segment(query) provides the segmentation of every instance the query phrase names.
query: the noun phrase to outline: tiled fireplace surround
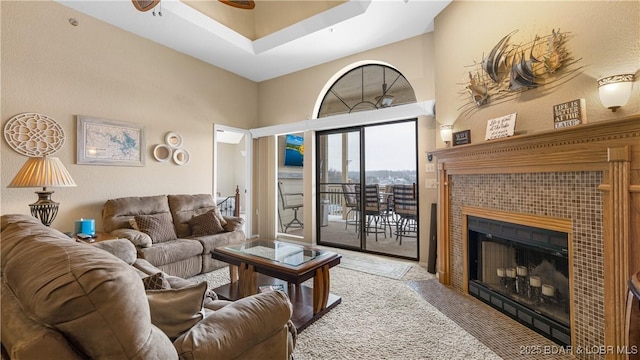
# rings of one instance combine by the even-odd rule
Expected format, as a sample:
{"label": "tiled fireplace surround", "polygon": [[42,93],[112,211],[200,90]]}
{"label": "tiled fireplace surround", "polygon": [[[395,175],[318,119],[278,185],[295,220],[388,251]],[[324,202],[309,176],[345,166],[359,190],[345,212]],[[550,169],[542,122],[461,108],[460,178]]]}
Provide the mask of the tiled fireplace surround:
{"label": "tiled fireplace surround", "polygon": [[451,261],[452,265],[451,286],[460,290],[464,289],[463,278],[464,259],[463,244],[463,206],[471,206],[517,213],[526,213],[573,220],[573,293],[574,321],[572,328],[572,337],[575,344],[585,347],[590,347],[604,344],[604,322],[603,231],[602,197],[598,187],[602,178],[602,172],[555,172],[550,173],[495,174],[479,175],[452,175],[449,180],[452,241]]}
{"label": "tiled fireplace surround", "polygon": [[[439,150],[434,153],[438,158],[440,187],[439,199],[438,274],[441,282],[463,292],[467,289],[465,282],[466,257],[463,208],[481,209],[570,220],[572,236],[572,347],[592,348],[605,345],[624,346],[624,301],[626,297],[626,280],[630,274],[640,269],[640,232],[638,228],[640,221],[640,117],[590,124],[579,127]],[[620,353],[579,355],[582,358],[625,358]]]}

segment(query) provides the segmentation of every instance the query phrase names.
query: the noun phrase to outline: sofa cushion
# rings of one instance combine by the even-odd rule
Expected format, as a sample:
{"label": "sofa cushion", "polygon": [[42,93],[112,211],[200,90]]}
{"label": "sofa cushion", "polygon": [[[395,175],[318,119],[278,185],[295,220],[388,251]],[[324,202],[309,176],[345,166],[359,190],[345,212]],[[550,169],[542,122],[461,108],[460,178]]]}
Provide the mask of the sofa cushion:
{"label": "sofa cushion", "polygon": [[3,279],[27,315],[36,321],[55,328],[87,358],[105,359],[110,358],[148,358],[177,359],[176,351],[169,339],[151,324],[148,304],[140,278],[134,269],[116,257],[89,244],[73,241],[68,236],[41,224],[35,224],[26,215],[24,220],[17,220],[3,228],[0,247],[1,257],[0,262]]}
{"label": "sofa cushion", "polygon": [[[191,236],[191,228],[189,225],[189,221],[194,217],[205,213],[211,210],[217,209],[215,201],[210,194],[197,194],[193,195],[185,194],[180,194],[178,195],[168,195],[167,197],[176,230],[177,236],[180,238]],[[222,217],[220,213],[219,216],[220,221],[223,226],[227,223]]]}
{"label": "sofa cushion", "polygon": [[142,277],[142,281],[145,287],[145,290],[156,290],[171,289],[171,286],[165,276],[163,272],[158,272],[154,274],[143,278]]}
{"label": "sofa cushion", "polygon": [[177,239],[169,241],[155,244],[151,247],[138,249],[138,256],[146,260],[155,266],[159,266],[173,263],[203,254],[203,247],[200,242],[190,239]]}
{"label": "sofa cushion", "polygon": [[159,243],[176,239],[177,237],[170,214],[168,213],[158,213],[160,214],[148,215],[137,215],[134,217],[137,225],[141,232],[146,233],[151,239],[153,244]]}
{"label": "sofa cushion", "polygon": [[150,290],[146,291],[151,314],[151,322],[163,331],[167,336],[173,340],[191,328],[204,318],[203,304],[207,287],[206,281],[201,283],[180,289]]}
{"label": "sofa cushion", "polygon": [[170,210],[166,195],[159,195],[157,196],[135,197],[126,197],[107,200],[102,210],[103,226],[105,232],[110,232],[119,228],[133,228],[128,221],[136,215],[151,215],[161,213],[170,213]]}
{"label": "sofa cushion", "polygon": [[61,333],[50,327],[37,322],[30,318],[23,312],[19,303],[2,280],[0,294],[2,294],[0,313],[0,322],[2,346],[6,349],[10,359],[46,359],[51,357],[51,354],[55,354],[59,359],[83,359],[80,355],[76,353],[68,342]]}
{"label": "sofa cushion", "polygon": [[217,234],[224,231],[224,229],[215,213],[215,210],[211,210],[205,213],[194,217],[188,222],[191,227],[193,237],[194,236],[212,235]]}

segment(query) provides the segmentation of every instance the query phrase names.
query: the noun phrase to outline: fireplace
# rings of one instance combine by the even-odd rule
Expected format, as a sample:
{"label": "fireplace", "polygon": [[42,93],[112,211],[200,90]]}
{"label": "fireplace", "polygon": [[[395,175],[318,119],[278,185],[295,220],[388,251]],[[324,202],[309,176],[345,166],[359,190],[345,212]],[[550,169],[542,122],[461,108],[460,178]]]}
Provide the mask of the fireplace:
{"label": "fireplace", "polygon": [[561,345],[571,345],[571,321],[570,317],[571,297],[569,281],[568,233],[473,216],[467,216],[468,237],[468,292],[472,295],[546,337]]}
{"label": "fireplace", "polygon": [[[588,349],[603,346],[622,346],[626,344],[624,323],[625,316],[626,284],[631,273],[640,269],[640,227],[640,151],[640,115],[627,118],[608,119],[570,128],[525,134],[508,138],[440,149],[431,153],[438,159],[438,277],[440,282],[464,293],[469,293],[468,266],[468,241],[467,216],[475,216],[564,232],[568,234],[570,290],[571,294],[570,335],[572,348]],[[624,354],[583,354],[576,357],[584,359],[624,358]],[[531,215],[535,223],[515,220],[513,214]],[[549,226],[555,219],[566,219],[565,224]],[[537,222],[534,217],[543,217]]]}

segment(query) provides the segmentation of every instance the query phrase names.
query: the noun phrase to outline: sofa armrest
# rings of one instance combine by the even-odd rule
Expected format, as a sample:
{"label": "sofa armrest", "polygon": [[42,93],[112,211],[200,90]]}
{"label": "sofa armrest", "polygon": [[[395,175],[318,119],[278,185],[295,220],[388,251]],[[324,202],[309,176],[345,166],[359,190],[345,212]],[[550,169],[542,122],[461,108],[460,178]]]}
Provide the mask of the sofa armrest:
{"label": "sofa armrest", "polygon": [[227,222],[227,224],[223,226],[224,230],[228,232],[241,230],[245,222],[244,218],[238,217],[223,216],[223,217]]}
{"label": "sofa armrest", "polygon": [[[243,298],[225,306],[209,315],[195,326],[174,341],[174,345],[178,351],[180,358],[197,359],[213,358],[226,359],[238,358],[242,353],[285,330],[292,314],[292,308],[288,298],[284,293],[277,291],[270,291]],[[287,353],[288,343],[283,343],[282,353]]]}
{"label": "sofa armrest", "polygon": [[142,232],[137,230],[124,228],[123,228],[113,230],[110,234],[119,238],[123,238],[127,239],[137,247],[152,247],[152,240],[148,234]]}
{"label": "sofa armrest", "polygon": [[117,257],[131,266],[136,260],[137,256],[136,248],[129,240],[125,239],[112,239],[103,241],[96,242],[91,245],[106,251]]}

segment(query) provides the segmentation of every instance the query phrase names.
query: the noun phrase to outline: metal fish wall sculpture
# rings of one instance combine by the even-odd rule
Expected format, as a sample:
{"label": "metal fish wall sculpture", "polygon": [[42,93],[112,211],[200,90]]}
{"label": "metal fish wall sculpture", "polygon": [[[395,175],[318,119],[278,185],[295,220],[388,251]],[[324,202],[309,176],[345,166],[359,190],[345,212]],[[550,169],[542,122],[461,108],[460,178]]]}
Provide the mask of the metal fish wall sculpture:
{"label": "metal fish wall sculpture", "polygon": [[458,109],[465,115],[469,115],[484,106],[494,105],[515,99],[521,92],[532,89],[551,89],[556,87],[576,76],[583,66],[575,67],[581,59],[572,59],[566,47],[568,33],[553,29],[551,34],[543,36],[536,35],[533,41],[522,44],[513,44],[512,40],[518,30],[513,31],[502,38],[481,61],[468,66],[472,68],[468,73],[469,80],[459,94],[470,100]]}

